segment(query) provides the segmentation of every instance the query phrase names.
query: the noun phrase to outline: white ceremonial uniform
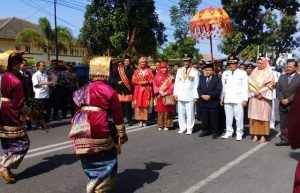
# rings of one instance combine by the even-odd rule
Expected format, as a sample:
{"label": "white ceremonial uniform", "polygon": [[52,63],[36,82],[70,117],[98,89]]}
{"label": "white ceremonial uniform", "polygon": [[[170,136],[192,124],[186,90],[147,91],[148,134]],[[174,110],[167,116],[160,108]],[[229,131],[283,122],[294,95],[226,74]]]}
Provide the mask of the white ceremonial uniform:
{"label": "white ceremonial uniform", "polygon": [[[270,123],[270,128],[274,129],[275,127],[276,118],[275,117],[275,108],[276,104],[275,106],[276,96],[276,89],[273,89],[272,105],[272,113]],[[274,82],[277,84],[278,81],[281,74],[274,69],[272,69],[274,78]]]}
{"label": "white ceremonial uniform", "polygon": [[235,117],[237,130],[236,131],[237,140],[241,140],[243,133],[244,124],[243,117],[244,111],[242,105],[242,101],[248,101],[248,77],[246,72],[238,69],[233,72],[228,70],[223,73],[222,78],[223,89],[221,94],[221,98],[224,102],[224,106],[226,117],[226,133],[227,137],[222,137],[225,138],[231,137],[234,131],[232,124],[233,124],[233,117]]}
{"label": "white ceremonial uniform", "polygon": [[186,67],[182,67],[178,69],[176,76],[174,88],[174,96],[177,96],[178,100],[178,112],[179,126],[180,128],[179,133],[183,133],[186,129],[187,130],[187,134],[191,134],[193,130],[195,120],[194,111],[194,105],[193,100],[199,98],[198,92],[197,90],[199,82],[199,72],[195,69],[191,67],[186,70]]}

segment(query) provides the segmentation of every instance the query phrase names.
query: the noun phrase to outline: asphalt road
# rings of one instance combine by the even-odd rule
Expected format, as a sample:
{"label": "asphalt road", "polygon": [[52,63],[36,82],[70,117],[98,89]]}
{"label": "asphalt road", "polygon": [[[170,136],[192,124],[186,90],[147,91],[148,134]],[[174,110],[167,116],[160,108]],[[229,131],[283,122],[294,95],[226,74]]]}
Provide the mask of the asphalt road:
{"label": "asphalt road", "polygon": [[[200,124],[197,124],[194,135],[177,134],[177,130],[165,131],[158,131],[156,125],[141,129],[137,126],[128,128],[129,142],[123,146],[122,153],[119,157],[118,185],[113,192],[118,193],[218,193],[287,193],[292,192],[293,178],[297,160],[300,156],[300,151],[293,151],[288,147],[275,147],[277,131],[273,129],[271,141],[264,144],[251,142],[250,136],[246,136],[243,141],[238,142],[233,139],[226,140],[222,139],[214,140],[210,137],[198,138]],[[19,179],[16,184],[6,184],[2,179],[0,183],[0,193],[85,193],[85,187],[88,180],[81,168],[81,163],[71,149],[71,144],[67,139],[70,126],[68,120],[60,123],[53,123],[49,133],[39,130],[29,132],[31,143],[30,151],[16,173],[20,173]]]}

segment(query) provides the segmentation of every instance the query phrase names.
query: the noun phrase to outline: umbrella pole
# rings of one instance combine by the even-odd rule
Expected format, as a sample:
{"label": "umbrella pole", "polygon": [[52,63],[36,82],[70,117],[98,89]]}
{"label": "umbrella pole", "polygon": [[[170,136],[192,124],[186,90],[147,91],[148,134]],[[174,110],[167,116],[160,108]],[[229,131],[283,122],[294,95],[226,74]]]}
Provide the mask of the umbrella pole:
{"label": "umbrella pole", "polygon": [[212,40],[212,34],[210,34],[210,42],[211,56],[211,60],[214,61],[213,53]]}

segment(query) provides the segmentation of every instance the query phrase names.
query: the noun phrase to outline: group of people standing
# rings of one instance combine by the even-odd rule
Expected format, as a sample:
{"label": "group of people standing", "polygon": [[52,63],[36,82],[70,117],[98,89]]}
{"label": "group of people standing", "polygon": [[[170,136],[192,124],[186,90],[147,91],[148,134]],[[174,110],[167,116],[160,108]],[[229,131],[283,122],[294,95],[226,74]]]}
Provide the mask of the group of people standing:
{"label": "group of people standing", "polygon": [[[179,129],[178,133],[192,134],[195,122],[195,113],[196,109],[202,120],[202,130],[200,137],[211,135],[214,140],[222,134],[221,138],[226,139],[232,137],[235,131],[236,141],[242,141],[244,134],[244,125],[249,122],[249,132],[252,136],[253,141],[265,142],[270,134],[270,129],[275,127],[275,105],[276,93],[280,102],[279,109],[281,127],[281,141],[275,145],[288,145],[288,142],[283,131],[286,126],[286,122],[288,109],[293,100],[294,93],[299,83],[297,70],[298,64],[295,60],[291,60],[287,61],[287,67],[282,76],[271,67],[268,60],[262,57],[257,59],[256,66],[252,65],[246,65],[242,69],[239,59],[233,55],[228,58],[226,70],[222,72],[218,61],[202,65],[200,69],[193,66],[192,62],[193,56],[190,54],[185,54],[182,58],[183,67],[180,67],[173,75],[168,65],[164,62],[156,62],[156,71],[147,66],[147,59],[143,57],[138,60],[138,69],[134,70],[130,67],[131,58],[127,56],[124,60],[124,65],[119,65],[118,70],[115,74],[115,88],[119,95],[119,99],[125,108],[126,113],[129,125],[132,125],[132,111],[131,103],[133,104],[135,120],[139,121],[141,126],[145,126],[148,118],[150,107],[153,101],[157,115],[158,130],[168,130],[172,128],[175,108],[177,106]],[[221,119],[225,119],[225,131],[222,130],[223,124]]]}
{"label": "group of people standing", "polygon": [[[146,126],[150,108],[154,104],[157,114],[158,130],[168,130],[173,128],[174,111],[177,104],[179,128],[178,134],[192,135],[195,122],[195,106],[201,110],[202,128],[201,137],[211,135],[214,140],[222,134],[221,126],[222,112],[225,112],[226,126],[222,139],[232,138],[236,126],[236,141],[242,141],[244,133],[244,109],[248,107],[249,126],[253,141],[265,142],[272,126],[271,119],[274,109],[274,88],[276,88],[277,96],[280,103],[279,108],[280,115],[281,141],[275,144],[279,146],[290,145],[285,133],[287,116],[294,99],[296,90],[300,83],[300,76],[297,72],[298,63],[294,60],[288,61],[287,68],[284,74],[280,76],[277,83],[273,72],[266,58],[261,57],[257,59],[257,67],[249,73],[239,68],[239,58],[232,56],[227,59],[227,69],[222,73],[214,74],[216,65],[208,64],[202,67],[202,73],[192,66],[193,55],[187,53],[182,57],[183,67],[177,69],[175,77],[170,70],[168,64],[163,62],[157,62],[157,67],[155,71],[148,67],[147,58],[141,57],[138,61],[138,67],[134,70],[131,65],[131,59],[128,55],[120,62],[116,71],[111,74],[110,68],[111,62],[111,57],[98,57],[91,60],[89,74],[90,82],[74,92],[72,97],[77,110],[74,114],[69,138],[74,142],[74,148],[81,161],[83,169],[90,179],[86,189],[87,193],[102,193],[112,188],[116,183],[117,167],[117,155],[121,150],[121,145],[128,141],[123,118],[123,110],[125,112],[129,126],[133,124],[132,104],[134,109],[134,117],[142,127]],[[0,137],[2,148],[5,153],[0,170],[0,176],[8,182],[14,182],[17,175],[12,173],[10,169],[16,169],[28,151],[30,143],[23,121],[29,120],[34,111],[27,106],[24,94],[22,81],[18,77],[23,63],[22,52],[10,50],[0,54]],[[46,106],[49,95],[48,90],[53,84],[45,73],[45,64],[41,62],[37,64],[38,70],[33,76],[32,81],[35,92],[35,97],[42,105]],[[106,84],[109,80],[113,83],[113,88]],[[111,115],[113,122],[108,121]]]}

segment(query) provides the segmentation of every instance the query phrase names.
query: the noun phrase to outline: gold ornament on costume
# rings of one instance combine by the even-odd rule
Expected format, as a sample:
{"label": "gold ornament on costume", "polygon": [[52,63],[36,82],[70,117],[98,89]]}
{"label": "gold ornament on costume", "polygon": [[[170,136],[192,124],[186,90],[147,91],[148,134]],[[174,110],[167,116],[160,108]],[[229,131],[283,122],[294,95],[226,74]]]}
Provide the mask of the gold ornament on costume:
{"label": "gold ornament on costume", "polygon": [[100,80],[107,81],[109,77],[110,73],[110,67],[111,57],[105,56],[101,57],[97,57],[91,60],[90,63],[90,70],[89,72],[90,80],[97,81],[95,80]]}
{"label": "gold ornament on costume", "polygon": [[189,77],[190,72],[192,68],[190,67],[187,71],[187,73],[184,69],[182,72],[183,72],[183,77],[184,81],[187,80],[188,76]]}

